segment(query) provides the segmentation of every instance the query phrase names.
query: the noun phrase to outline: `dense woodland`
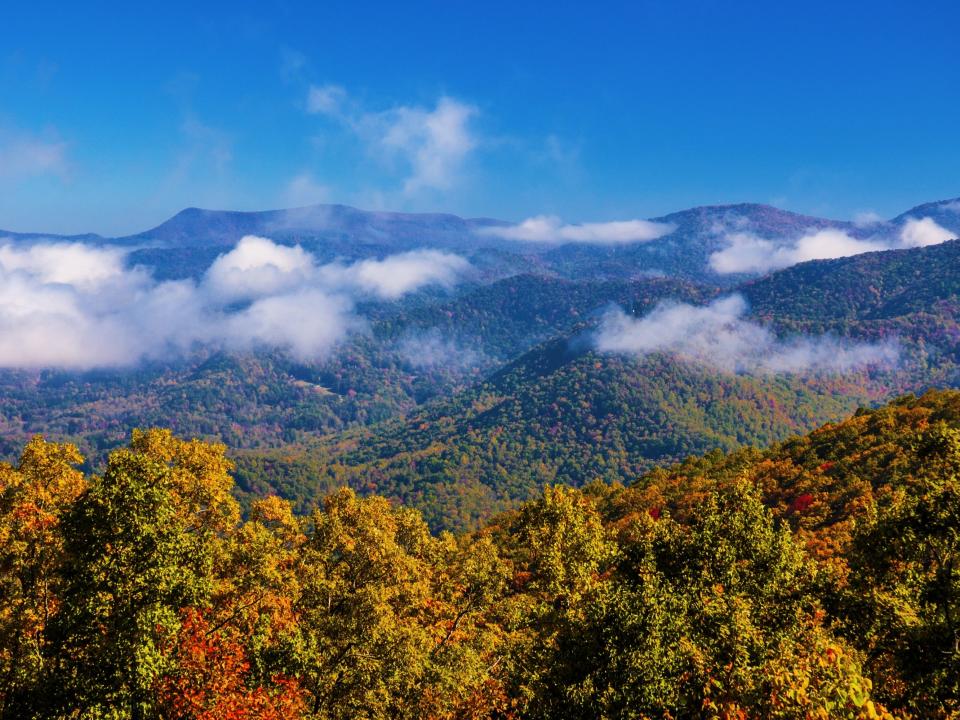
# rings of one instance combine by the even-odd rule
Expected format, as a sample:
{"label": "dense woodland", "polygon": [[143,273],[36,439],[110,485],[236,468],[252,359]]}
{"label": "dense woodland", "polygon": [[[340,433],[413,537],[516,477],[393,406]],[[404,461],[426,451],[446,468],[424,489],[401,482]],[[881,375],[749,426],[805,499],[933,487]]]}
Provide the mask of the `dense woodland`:
{"label": "dense woodland", "polygon": [[224,442],[237,466],[236,493],[246,510],[258,498],[273,492],[293,502],[296,512],[307,512],[317,498],[347,484],[362,496],[375,493],[420,509],[431,529],[474,530],[490,517],[537,496],[543,487],[558,482],[580,487],[596,480],[626,484],[649,469],[714,449],[731,450],[744,444],[766,446],[902,393],[960,385],[960,242],[801,264],[739,286],[755,321],[767,324],[785,337],[806,333],[867,341],[896,340],[902,353],[899,366],[833,375],[723,373],[663,354],[637,358],[595,352],[588,339],[604,309],[614,304],[639,317],[664,299],[702,305],[726,291],[666,277],[635,280],[576,280],[521,274],[454,293],[422,293],[395,304],[370,303],[364,310],[370,325],[327,358],[298,362],[276,350],[237,355],[207,350],[177,361],[82,373],[52,370],[0,372],[0,455],[11,461],[34,433],[76,444],[85,458],[84,471],[101,470],[109,451],[124,444],[129,427],[169,426],[177,435]]}
{"label": "dense woodland", "polygon": [[[579,319],[566,334],[541,342],[465,389],[448,396],[444,394],[379,423],[351,427],[339,432],[301,438],[281,448],[237,452],[239,494],[245,499],[273,490],[305,509],[316,496],[346,483],[362,494],[375,492],[420,508],[431,527],[461,530],[475,527],[487,517],[536,496],[543,486],[559,482],[581,486],[597,480],[629,484],[639,473],[717,448],[728,450],[744,445],[766,446],[899,394],[960,383],[960,241],[937,246],[801,264],[741,286],[756,319],[776,327],[782,334],[811,333],[873,341],[897,339],[902,357],[896,368],[822,375],[725,373],[667,355],[651,355],[641,359],[598,353],[585,340],[591,327],[587,311],[573,313]],[[416,314],[426,326],[461,321],[480,338],[483,327],[491,340],[520,327],[495,320],[507,315],[504,295],[542,298],[528,304],[531,316],[518,315],[520,325],[545,317],[565,293],[582,309],[601,303],[602,293],[621,293],[616,301],[637,316],[665,297],[701,303],[717,293],[663,279],[634,284],[629,298],[621,284],[596,284],[578,300],[569,283],[532,278],[514,278],[470,294],[454,303],[423,306]],[[505,356],[518,335],[500,346]]]}
{"label": "dense woodland", "polygon": [[83,473],[77,448],[34,437],[0,475],[0,716],[4,718],[554,718],[949,718],[960,708],[960,391],[942,391],[902,399],[764,450],[717,451],[614,483],[592,482],[579,489],[556,484],[467,534],[432,533],[417,509],[340,488],[303,516],[274,495],[256,500],[245,518],[232,494],[232,464],[223,445],[178,439],[166,430],[135,431],[127,447],[113,451],[101,474]]}

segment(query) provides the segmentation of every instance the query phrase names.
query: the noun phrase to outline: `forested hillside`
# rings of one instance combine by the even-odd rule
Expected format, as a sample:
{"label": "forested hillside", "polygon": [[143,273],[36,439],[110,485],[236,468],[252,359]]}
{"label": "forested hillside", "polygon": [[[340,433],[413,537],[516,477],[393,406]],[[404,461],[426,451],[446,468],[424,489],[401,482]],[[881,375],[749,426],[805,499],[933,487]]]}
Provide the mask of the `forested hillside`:
{"label": "forested hillside", "polygon": [[797,265],[743,285],[740,290],[749,300],[756,316],[782,323],[803,322],[809,326],[816,323],[828,327],[845,322],[859,323],[902,317],[912,313],[935,312],[938,304],[956,302],[960,294],[960,240],[929,247],[862,254],[847,258],[814,261]]}
{"label": "forested hillside", "polygon": [[[253,496],[272,487],[303,507],[317,494],[348,483],[361,492],[378,492],[421,508],[432,527],[463,529],[536,494],[545,485],[559,481],[578,486],[597,480],[624,482],[657,464],[669,463],[714,449],[731,450],[742,445],[765,446],[900,393],[960,382],[960,327],[957,322],[960,299],[960,242],[950,242],[936,247],[876,253],[846,259],[802,264],[741,287],[755,319],[776,328],[786,338],[826,333],[835,338],[897,343],[899,361],[892,367],[821,373],[732,372],[658,352],[640,358],[599,352],[590,339],[599,317],[578,315],[577,331],[545,342],[494,372],[483,382],[446,399],[441,397],[401,418],[269,452],[244,452],[237,455],[240,490]],[[644,315],[659,295],[619,300],[633,315]],[[703,303],[718,291],[682,294],[670,284],[668,298]],[[464,312],[465,326],[476,327]]]}
{"label": "forested hillside", "polygon": [[[622,482],[657,465],[677,462],[689,455],[776,442],[901,393],[960,385],[960,242],[860,254],[845,258],[800,263],[753,280],[748,273],[673,272],[661,277],[663,262],[698,268],[730,241],[722,226],[789,250],[789,238],[822,231],[841,232],[871,248],[905,228],[913,214],[867,229],[796,215],[757,205],[698,208],[656,220],[672,233],[639,246],[583,247],[512,241],[478,232],[504,225],[437,215],[413,216],[335,208],[266,213],[185,212],[154,230],[114,241],[123,251],[104,251],[128,282],[143,282],[144,268],[118,268],[131,262],[158,262],[153,271],[204,298],[214,292],[206,265],[221,262],[237,233],[271,232],[294,247],[254,238],[274,261],[306,256],[313,273],[336,272],[341,279],[366,267],[335,259],[349,246],[353,257],[424,246],[468,252],[472,264],[459,283],[424,285],[415,292],[387,297],[368,292],[340,299],[351,307],[344,336],[313,355],[261,342],[240,349],[197,342],[120,367],[0,369],[0,453],[9,460],[35,432],[77,445],[87,459],[86,470],[98,469],[134,426],[169,426],[175,433],[227,443],[238,466],[237,494],[247,508],[258,496],[277,491],[302,512],[324,493],[347,484],[361,494],[378,493],[420,508],[432,528],[465,530],[536,495],[548,483]],[[696,317],[702,342],[715,345],[698,358],[678,347],[602,347],[599,338],[614,317],[626,331],[645,321],[644,343],[670,336],[671,323]],[[312,314],[308,302],[279,295],[289,306],[261,326],[268,335],[281,325],[292,333]],[[745,352],[758,343],[788,363],[782,367],[764,367],[723,356],[731,342]],[[950,226],[949,202],[923,210]],[[242,296],[227,303],[227,313],[256,305]],[[680,314],[655,327],[648,323],[671,308]],[[150,341],[133,317],[133,343]],[[143,292],[158,294],[169,286],[150,281]],[[110,337],[95,334],[94,345],[112,345]],[[72,244],[56,252],[78,252]]]}
{"label": "forested hillside", "polygon": [[[857,405],[881,396],[885,388],[865,377],[813,382],[795,378],[758,378],[723,374],[661,356],[641,362],[589,353],[570,360],[564,342],[546,348],[480,389],[434,405],[403,419],[272,452],[245,452],[237,455],[241,490],[255,494],[275,488],[304,508],[316,494],[347,483],[361,492],[377,492],[420,508],[434,528],[465,529],[538,493],[547,484],[559,482],[580,486],[591,481],[622,482],[656,465],[715,448],[730,450],[742,444],[763,445],[851,412]],[[550,349],[559,356],[560,368],[541,368],[545,375],[530,377],[526,372],[532,359],[548,363]]]}
{"label": "forested hillside", "polygon": [[199,349],[183,360],[147,362],[130,369],[105,369],[80,373],[67,370],[0,370],[0,439],[0,452],[10,455],[21,441],[38,432],[72,441],[96,459],[121,442],[129,426],[169,424],[180,433],[221,439],[234,447],[276,447],[320,433],[327,433],[405,415],[430,398],[447,396],[470,385],[538,343],[584,324],[595,312],[614,302],[641,312],[663,299],[674,298],[695,302],[710,298],[714,291],[665,278],[633,282],[575,282],[521,274],[489,285],[476,286],[458,295],[417,296],[397,305],[372,302],[365,308],[371,319],[368,327],[327,357],[297,360],[280,351],[237,353]]}
{"label": "forested hillside", "polygon": [[716,452],[613,485],[593,482],[580,490],[556,485],[470,534],[431,534],[418,511],[341,489],[302,517],[276,496],[260,499],[241,521],[224,446],[178,440],[165,430],[136,431],[128,448],[114,451],[102,475],[86,475],[75,468],[83,460],[75,448],[34,438],[16,463],[0,467],[0,717],[229,718],[701,718],[948,718],[960,711],[960,580],[956,568],[960,514],[960,392],[950,391],[905,398],[763,451]]}

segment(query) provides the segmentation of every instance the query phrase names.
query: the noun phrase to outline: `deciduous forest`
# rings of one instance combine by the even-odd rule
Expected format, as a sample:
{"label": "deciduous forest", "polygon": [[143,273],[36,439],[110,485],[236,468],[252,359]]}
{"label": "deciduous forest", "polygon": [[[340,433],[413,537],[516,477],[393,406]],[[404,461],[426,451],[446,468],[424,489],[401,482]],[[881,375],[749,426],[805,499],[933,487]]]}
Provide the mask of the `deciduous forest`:
{"label": "deciduous forest", "polygon": [[960,392],[944,391],[906,397],[764,450],[716,451],[612,485],[596,482],[579,489],[557,485],[468,533],[431,532],[418,510],[343,488],[327,496],[305,515],[293,514],[290,503],[271,495],[252,502],[245,516],[231,493],[233,466],[223,445],[180,439],[167,430],[134,431],[128,445],[112,452],[101,474],[84,474],[77,448],[35,437],[23,447],[18,461],[0,468],[0,717],[7,718],[463,718],[949,718],[960,709]]}

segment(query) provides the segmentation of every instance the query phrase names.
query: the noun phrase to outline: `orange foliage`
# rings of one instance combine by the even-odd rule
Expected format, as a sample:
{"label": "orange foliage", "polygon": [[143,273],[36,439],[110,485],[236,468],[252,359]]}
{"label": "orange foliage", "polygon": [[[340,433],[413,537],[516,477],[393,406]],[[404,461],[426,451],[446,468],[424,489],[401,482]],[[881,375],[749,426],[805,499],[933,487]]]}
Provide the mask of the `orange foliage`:
{"label": "orange foliage", "polygon": [[273,688],[248,687],[249,664],[241,643],[209,627],[208,621],[196,610],[191,609],[184,612],[182,626],[170,650],[178,667],[176,673],[163,678],[158,689],[159,698],[166,717],[178,720],[294,720],[303,716],[306,707],[297,681],[278,677],[271,678]]}

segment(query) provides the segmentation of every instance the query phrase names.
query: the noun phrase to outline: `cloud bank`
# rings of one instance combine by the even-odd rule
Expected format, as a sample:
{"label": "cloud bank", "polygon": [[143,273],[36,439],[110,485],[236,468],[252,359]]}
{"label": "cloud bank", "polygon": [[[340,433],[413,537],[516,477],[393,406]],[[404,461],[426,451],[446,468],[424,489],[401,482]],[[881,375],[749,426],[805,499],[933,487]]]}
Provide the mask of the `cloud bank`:
{"label": "cloud bank", "polygon": [[830,337],[779,339],[766,327],[745,319],[747,304],[741,295],[730,295],[705,306],[663,302],[642,318],[631,317],[618,308],[607,312],[593,340],[598,351],[644,357],[652,353],[666,353],[727,372],[764,374],[779,373],[838,373],[870,366],[893,366],[898,360],[898,349],[894,343],[871,344],[850,342]]}
{"label": "cloud bank", "polygon": [[480,234],[498,237],[510,240],[551,244],[580,243],[602,245],[616,245],[650,241],[664,236],[676,230],[674,225],[643,220],[634,220],[576,224],[564,224],[559,217],[542,215],[529,218],[518,224],[500,227],[486,227],[476,230]]}
{"label": "cloud bank", "polygon": [[939,244],[955,238],[956,234],[938,225],[932,218],[907,218],[895,239],[877,237],[866,239],[855,238],[841,229],[826,229],[810,232],[788,243],[762,238],[750,232],[733,232],[726,235],[726,247],[710,255],[709,264],[714,271],[721,274],[746,273],[762,273],[787,267],[805,261],[846,257],[869,252],[903,248],[913,248]]}
{"label": "cloud bank", "polygon": [[845,257],[890,248],[886,243],[855,239],[841,230],[827,229],[803,236],[792,243],[785,245],[759,237],[751,233],[733,233],[726,236],[727,247],[710,255],[710,267],[720,274],[741,273],[761,273],[811,260]]}
{"label": "cloud bank", "polygon": [[900,238],[902,246],[907,248],[922,247],[939,244],[955,238],[958,235],[942,227],[929,217],[920,219],[908,218],[902,229]]}
{"label": "cloud bank", "polygon": [[359,291],[389,300],[394,300],[429,283],[450,288],[469,267],[469,263],[460,256],[436,250],[418,250],[392,255],[382,260],[363,260],[350,265],[330,264],[320,269],[319,275],[327,286]]}
{"label": "cloud bank", "polygon": [[322,355],[363,322],[354,311],[355,300],[365,296],[391,300],[430,284],[451,286],[470,266],[461,257],[434,251],[415,251],[357,263],[317,265],[313,256],[300,247],[281,246],[265,238],[246,236],[231,251],[218,257],[198,282],[187,280],[158,282],[144,268],[126,268],[123,250],[76,243],[0,244],[0,367],[53,367],[77,369],[129,365],[145,358],[165,358],[203,344],[233,350],[249,350],[261,347],[281,348],[304,360]]}

